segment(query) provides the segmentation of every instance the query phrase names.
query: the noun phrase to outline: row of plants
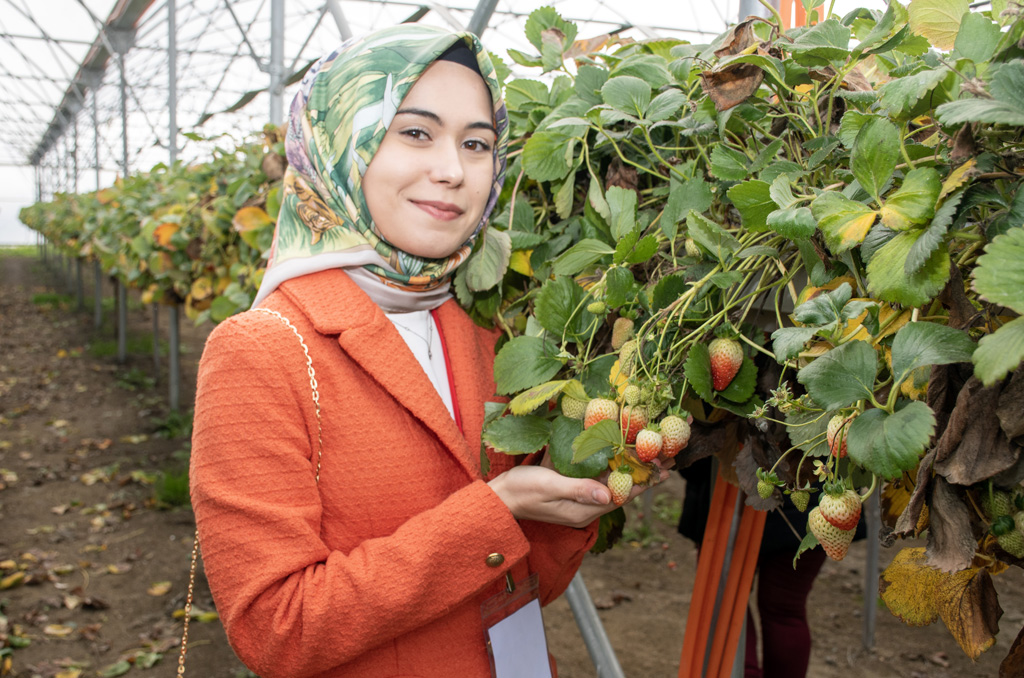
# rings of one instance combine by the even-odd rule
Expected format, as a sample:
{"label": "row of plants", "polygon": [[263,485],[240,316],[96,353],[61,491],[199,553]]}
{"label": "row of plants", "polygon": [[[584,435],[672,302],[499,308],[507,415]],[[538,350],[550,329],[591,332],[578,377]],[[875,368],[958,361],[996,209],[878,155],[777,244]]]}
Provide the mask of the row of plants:
{"label": "row of plants", "polygon": [[[992,577],[1023,560],[1024,318],[1024,19],[1016,3],[997,0],[987,12],[972,12],[965,0],[919,0],[836,16],[818,0],[805,0],[811,25],[785,31],[780,17],[749,18],[704,46],[676,40],[629,41],[610,35],[579,39],[576,26],[546,7],[532,13],[525,34],[538,53],[508,52],[521,67],[541,69],[543,79],[513,78],[502,65],[514,143],[499,212],[454,282],[454,293],[479,323],[499,326],[505,334],[494,365],[498,391],[511,401],[489,409],[485,443],[513,455],[547,448],[559,472],[581,478],[608,474],[616,490],[649,481],[656,458],[674,456],[678,467],[715,453],[725,476],[745,490],[750,505],[768,511],[790,500],[810,514],[801,551],[821,544],[834,559],[844,556],[866,498],[881,494],[884,544],[910,537],[926,537],[926,547],[902,549],[880,579],[881,596],[891,611],[912,626],[942,619],[967,654],[975,658],[994,644],[1001,612]],[[66,196],[26,210],[22,219],[77,256],[98,256],[106,269],[160,299],[183,303],[197,321],[221,319],[250,304],[272,228],[282,159],[275,131],[260,142],[218,154],[209,165],[155,168],[96,195]],[[1018,636],[1002,666],[1004,676],[1024,673],[1024,635]],[[605,546],[622,518],[612,514],[604,525]]]}
{"label": "row of plants", "polygon": [[41,233],[65,256],[99,262],[104,272],[140,293],[143,302],[182,306],[187,316],[198,324],[209,321],[218,322],[250,306],[265,269],[264,253],[270,249],[284,170],[283,131],[268,125],[258,136],[240,143],[227,137],[209,140],[192,133],[184,135],[196,142],[218,142],[208,163],[157,165],[149,171],[118,178],[112,186],[90,193],[56,195],[52,201],[37,203],[21,210],[20,221]]}

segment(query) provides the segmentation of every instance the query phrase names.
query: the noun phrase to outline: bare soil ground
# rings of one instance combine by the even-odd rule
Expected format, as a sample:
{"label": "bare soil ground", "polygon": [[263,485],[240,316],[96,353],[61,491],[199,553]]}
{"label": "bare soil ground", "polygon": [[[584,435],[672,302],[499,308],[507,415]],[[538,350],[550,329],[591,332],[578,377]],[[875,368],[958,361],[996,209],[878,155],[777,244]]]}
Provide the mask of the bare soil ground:
{"label": "bare soil ground", "polygon": [[[0,676],[57,678],[133,675],[167,678],[176,675],[181,623],[173,614],[184,606],[193,524],[189,508],[170,506],[187,465],[188,441],[167,406],[166,354],[157,373],[148,343],[152,337],[152,310],[130,303],[129,355],[122,365],[110,353],[114,338],[111,308],[101,329],[93,328],[91,275],[86,274],[85,311],[76,310],[75,296],[54,300],[52,293],[70,294],[56,265],[44,266],[37,257],[0,252],[0,648]],[[586,559],[581,572],[626,676],[630,678],[676,677],[695,569],[695,548],[674,531],[685,483],[677,475],[657,489],[646,527],[640,514],[641,500],[629,507],[628,539],[610,552]],[[860,541],[842,563],[827,561],[815,584],[809,607],[815,642],[809,675],[813,678],[850,677],[954,678],[997,676],[999,663],[1024,621],[1024,573],[1015,568],[995,578],[1004,613],[997,645],[975,662],[966,657],[942,624],[910,629],[880,606],[872,650],[862,646],[864,600],[876,601],[876,587],[864,585],[865,543]],[[187,674],[209,678],[240,678],[251,676],[232,654],[217,620],[192,623]],[[583,678],[597,675],[565,598],[545,610],[550,648],[558,659],[561,678]],[[195,328],[182,319],[182,410],[190,409],[197,363],[208,328]],[[214,611],[200,571],[195,600],[200,611]],[[883,568],[898,549],[882,551]],[[162,314],[160,332],[166,333],[166,316]]]}

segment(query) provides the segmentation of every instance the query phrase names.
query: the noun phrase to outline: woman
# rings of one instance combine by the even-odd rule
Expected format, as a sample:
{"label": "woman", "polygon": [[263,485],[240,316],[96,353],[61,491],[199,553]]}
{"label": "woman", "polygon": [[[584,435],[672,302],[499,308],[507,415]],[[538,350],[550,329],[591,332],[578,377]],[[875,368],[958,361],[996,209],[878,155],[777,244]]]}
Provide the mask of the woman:
{"label": "woman", "polygon": [[[287,144],[289,167],[270,263],[253,310],[222,323],[210,336],[200,365],[191,468],[193,502],[208,580],[232,646],[243,661],[263,678],[321,676],[487,676],[491,673],[482,603],[536,573],[541,604],[560,596],[595,538],[596,518],[614,508],[607,488],[596,480],[564,478],[541,460],[481,452],[484,402],[493,398],[493,333],[476,328],[447,292],[452,272],[465,260],[496,202],[504,176],[508,121],[491,61],[474,36],[402,25],[350,42],[312,68],[292,106]],[[314,367],[321,414],[313,403],[304,347]]]}

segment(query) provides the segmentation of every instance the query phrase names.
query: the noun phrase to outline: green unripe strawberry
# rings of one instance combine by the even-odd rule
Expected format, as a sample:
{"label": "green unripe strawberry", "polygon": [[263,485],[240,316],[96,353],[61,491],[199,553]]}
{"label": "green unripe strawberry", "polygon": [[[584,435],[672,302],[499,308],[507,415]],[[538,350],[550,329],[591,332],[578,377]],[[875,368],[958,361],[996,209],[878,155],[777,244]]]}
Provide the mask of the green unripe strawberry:
{"label": "green unripe strawberry", "polygon": [[1018,511],[1013,517],[1015,524],[1016,529],[1024,534],[1024,511]]}
{"label": "green unripe strawberry", "polygon": [[624,317],[620,317],[614,320],[611,338],[611,349],[619,351],[626,342],[633,337],[634,331],[634,320]]}
{"label": "green unripe strawberry", "polygon": [[619,352],[619,370],[621,375],[628,377],[632,373],[636,361],[637,349],[637,342],[634,338],[625,342],[622,346]]}
{"label": "green unripe strawberry", "polygon": [[1010,516],[1015,512],[1013,503],[1009,494],[999,490],[983,490],[981,496],[982,507],[987,517],[991,520],[995,520],[1002,516]]}
{"label": "green unripe strawberry", "polygon": [[624,402],[628,405],[635,405],[639,403],[641,398],[641,391],[640,387],[634,384],[629,384],[623,391],[623,396]]}
{"label": "green unripe strawberry", "polygon": [[795,507],[801,512],[805,512],[809,503],[810,493],[806,490],[795,490],[791,493],[790,498]]}
{"label": "green unripe strawberry", "polygon": [[825,551],[828,557],[836,561],[842,560],[846,555],[855,534],[855,530],[841,530],[830,523],[821,514],[820,507],[816,506],[808,513],[808,524],[812,532]]}
{"label": "green unripe strawberry", "polygon": [[595,315],[604,315],[607,310],[607,306],[605,302],[601,301],[594,301],[586,306],[587,311]]}
{"label": "green unripe strawberry", "polygon": [[1019,559],[1024,558],[1024,535],[1016,529],[1014,529],[1006,533],[997,537],[997,541],[1004,551]]}
{"label": "green unripe strawberry", "polygon": [[563,394],[561,401],[561,410],[563,415],[571,419],[581,420],[584,418],[587,404],[587,401],[580,400],[567,395]]}
{"label": "green unripe strawberry", "polygon": [[757,484],[757,491],[759,496],[763,499],[769,499],[775,491],[775,486],[763,479],[758,479]]}
{"label": "green unripe strawberry", "polygon": [[607,485],[610,491],[613,502],[619,507],[626,502],[629,496],[633,486],[633,479],[631,475],[631,470],[628,465],[624,465],[609,474],[607,481]]}
{"label": "green unripe strawberry", "polygon": [[699,260],[702,258],[702,253],[699,247],[696,243],[693,238],[685,238],[684,244],[686,255]]}

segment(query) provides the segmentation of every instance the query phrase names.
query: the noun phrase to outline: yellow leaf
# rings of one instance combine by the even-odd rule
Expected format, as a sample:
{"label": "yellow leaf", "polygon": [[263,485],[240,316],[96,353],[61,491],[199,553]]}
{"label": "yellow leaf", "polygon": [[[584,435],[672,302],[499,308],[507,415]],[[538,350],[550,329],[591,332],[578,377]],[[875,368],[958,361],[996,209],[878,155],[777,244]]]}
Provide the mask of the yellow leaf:
{"label": "yellow leaf", "polygon": [[232,221],[233,226],[236,231],[240,233],[257,230],[273,224],[273,220],[265,210],[259,207],[253,206],[240,208],[236,213]]}
{"label": "yellow leaf", "polygon": [[55,674],[54,678],[79,678],[82,674],[82,670],[79,668],[69,668],[60,671]]}
{"label": "yellow leaf", "polygon": [[926,396],[931,370],[931,365],[924,365],[914,369],[906,379],[902,382],[900,387],[902,394],[913,400],[920,400]]}
{"label": "yellow leaf", "polygon": [[616,360],[610,369],[609,380],[610,385],[614,387],[620,396],[622,395],[628,383],[628,376],[621,374],[620,367],[620,361]]}
{"label": "yellow leaf", "polygon": [[536,386],[516,396],[510,403],[510,408],[513,414],[518,416],[528,414],[549,400],[557,396],[569,382],[565,380],[555,380]]}
{"label": "yellow leaf", "polygon": [[966,181],[968,173],[975,168],[976,162],[975,158],[970,158],[956,169],[951,172],[942,185],[938,200],[941,201],[944,197],[958,188]]}
{"label": "yellow leaf", "polygon": [[620,465],[628,463],[631,469],[631,475],[635,484],[643,484],[647,482],[651,475],[651,470],[650,466],[641,462],[627,452],[619,452],[610,460],[608,465],[611,470],[616,470]]}
{"label": "yellow leaf", "polygon": [[999,619],[1002,614],[997,595],[988,572],[984,569],[968,568],[945,576],[945,580],[937,592],[940,614],[948,629],[966,654],[974,661],[983,652],[991,648],[995,642]]}
{"label": "yellow leaf", "polygon": [[912,0],[908,6],[910,30],[916,34],[928,39],[932,46],[942,50],[949,50],[953,48],[963,15],[969,11],[969,0]]}
{"label": "yellow leaf", "polygon": [[0,561],[0,570],[11,570],[16,569],[17,566],[15,561],[12,559],[7,559],[9,560]]}
{"label": "yellow leaf", "polygon": [[166,222],[159,225],[154,232],[154,237],[158,244],[164,247],[169,247],[172,236],[181,228],[179,224],[168,222]]}
{"label": "yellow leaf", "polygon": [[116,191],[112,188],[108,187],[97,192],[96,197],[99,203],[105,205],[112,203],[116,196]]}
{"label": "yellow leaf", "polygon": [[529,277],[533,275],[533,270],[529,260],[533,250],[516,250],[510,254],[509,268],[525,276]]}
{"label": "yellow leaf", "polygon": [[195,280],[191,286],[190,293],[193,301],[200,301],[206,299],[212,295],[214,290],[213,281],[208,277],[204,276]]}
{"label": "yellow leaf", "polygon": [[935,598],[936,592],[944,579],[944,574],[935,568],[925,565],[925,549],[922,547],[902,549],[882,574],[880,580],[880,592],[882,599],[892,614],[911,626],[924,626],[933,623],[939,616],[938,602]]}
{"label": "yellow leaf", "polygon": [[13,588],[23,583],[25,576],[25,572],[19,571],[0,579],[0,590],[5,590]]}
{"label": "yellow leaf", "polygon": [[73,633],[74,628],[70,626],[58,624],[51,624],[46,626],[43,630],[46,635],[57,637],[66,637]]}
{"label": "yellow leaf", "polygon": [[914,490],[913,478],[916,474],[916,468],[909,473],[910,479],[908,480],[907,475],[902,475],[894,480],[886,482],[883,486],[880,494],[882,523],[893,527],[909,505],[910,498]]}
{"label": "yellow leaf", "polygon": [[147,593],[152,596],[162,596],[167,594],[170,590],[172,585],[170,581],[161,581],[153,584],[147,589]]}

